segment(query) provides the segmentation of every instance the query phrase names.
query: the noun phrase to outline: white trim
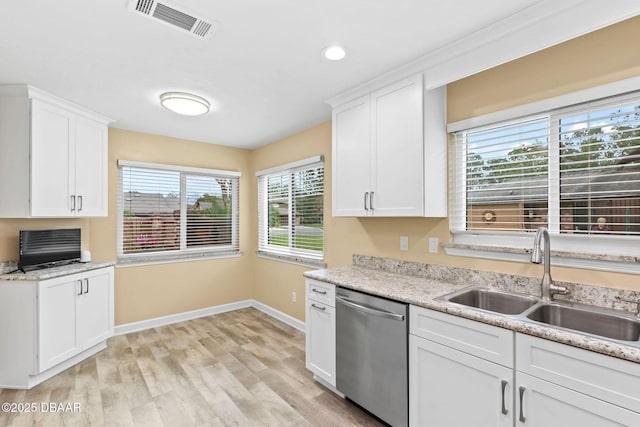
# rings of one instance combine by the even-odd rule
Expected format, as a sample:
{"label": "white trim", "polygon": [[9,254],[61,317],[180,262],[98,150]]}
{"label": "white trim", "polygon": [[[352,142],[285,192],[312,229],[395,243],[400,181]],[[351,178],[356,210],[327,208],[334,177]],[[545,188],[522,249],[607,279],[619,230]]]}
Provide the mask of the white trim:
{"label": "white trim", "polygon": [[543,114],[552,110],[563,109],[571,106],[577,104],[595,101],[599,99],[622,94],[640,89],[640,76],[631,78],[562,95],[499,111],[451,123],[447,125],[447,132],[450,133],[479,127],[538,114]]}
{"label": "white trim", "polygon": [[207,253],[206,255],[198,254],[192,254],[192,257],[187,254],[181,254],[171,258],[158,257],[155,260],[153,256],[141,257],[137,258],[126,255],[122,255],[118,256],[115,266],[117,268],[124,268],[142,266],[177,263],[199,261],[235,258],[243,256],[243,252],[237,252],[235,253],[224,253],[217,255],[213,253]]}
{"label": "white trim", "polygon": [[[574,258],[567,256],[557,256],[551,255],[551,265],[555,266],[621,273],[640,274],[640,264],[634,263],[616,261],[592,259]],[[531,255],[525,254],[505,252],[487,246],[487,249],[477,248],[461,248],[444,246],[444,249],[447,255],[486,259],[527,263],[530,263]]]}
{"label": "white trim", "polygon": [[260,176],[269,175],[282,172],[291,170],[303,167],[307,167],[312,165],[316,163],[320,163],[324,162],[324,155],[317,155],[308,158],[273,167],[271,168],[261,170],[256,172],[255,175],[259,177]]}
{"label": "white trim", "polygon": [[168,325],[180,322],[232,311],[252,307],[252,300],[245,300],[243,301],[235,302],[181,313],[154,318],[120,325],[115,327],[114,335],[120,335]]}
{"label": "white trim", "polygon": [[257,258],[286,263],[296,265],[307,267],[318,268],[326,268],[326,264],[323,259],[314,259],[310,258],[306,259],[298,255],[294,255],[279,253],[271,252],[260,250],[256,252]]}
{"label": "white trim", "polygon": [[79,363],[103,350],[107,347],[107,341],[103,341],[62,362],[57,364],[43,372],[35,375],[30,375],[26,378],[26,382],[20,381],[19,383],[7,384],[0,384],[0,389],[4,388],[11,389],[30,389]]}
{"label": "white trim", "polygon": [[220,176],[234,177],[238,177],[242,176],[241,172],[235,171],[213,169],[192,167],[173,165],[153,163],[123,160],[117,160],[117,167],[136,167],[140,168],[164,170],[187,173],[206,174],[212,174]]}
{"label": "white trim", "polygon": [[290,326],[301,331],[305,332],[305,323],[299,320],[254,299],[240,301],[176,314],[174,314],[120,325],[115,327],[114,336],[122,335],[172,324],[195,319],[228,312],[253,307]]}
{"label": "white trim", "polygon": [[256,300],[252,300],[252,307],[263,312],[268,315],[290,326],[303,332],[306,332],[306,327],[305,322],[299,320],[289,315]]}

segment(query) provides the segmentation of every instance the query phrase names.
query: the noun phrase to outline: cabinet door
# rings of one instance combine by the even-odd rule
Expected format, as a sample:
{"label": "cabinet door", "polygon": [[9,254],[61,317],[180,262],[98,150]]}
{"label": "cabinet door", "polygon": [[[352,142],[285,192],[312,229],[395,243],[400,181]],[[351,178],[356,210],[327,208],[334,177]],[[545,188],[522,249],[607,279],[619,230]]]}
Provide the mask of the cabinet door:
{"label": "cabinet door", "polygon": [[336,373],[335,336],[335,308],[320,302],[309,299],[307,299],[306,316],[306,367],[316,375],[331,385],[335,387],[336,382],[335,371]]}
{"label": "cabinet door", "polygon": [[74,155],[71,143],[73,136],[73,119],[71,114],[65,110],[45,103],[34,98],[31,103],[31,215],[45,217],[67,217],[71,215],[73,187],[75,180]]}
{"label": "cabinet door", "polygon": [[574,426],[587,427],[640,426],[640,414],[583,394],[574,391],[520,372],[516,372],[516,425],[534,427],[561,427]]}
{"label": "cabinet door", "polygon": [[424,188],[423,165],[424,161],[423,142],[423,91],[422,74],[395,84],[371,94],[372,123],[374,127],[372,134],[372,188],[374,192],[371,202],[374,216],[422,216],[424,212]]}
{"label": "cabinet door", "polygon": [[332,206],[333,216],[368,216],[369,199],[364,199],[371,190],[370,183],[370,118],[369,97],[365,96],[334,109],[332,115],[333,138],[332,145],[332,159],[333,179],[332,189],[333,201]]}
{"label": "cabinet door", "polygon": [[75,192],[77,204],[77,216],[107,216],[107,126],[89,119],[77,117],[75,121],[75,167],[76,171]]}
{"label": "cabinet door", "polygon": [[74,275],[40,282],[38,292],[38,372],[42,372],[74,355],[76,351],[76,307],[77,295],[80,291],[80,275]]}
{"label": "cabinet door", "polygon": [[410,425],[415,427],[428,426],[466,427],[471,426],[513,426],[513,370],[413,335],[409,335],[409,369]]}
{"label": "cabinet door", "polygon": [[112,269],[98,270],[90,274],[88,273],[82,278],[82,288],[81,293],[78,297],[77,312],[77,338],[78,346],[83,348],[88,348],[112,336],[113,332],[113,320]]}

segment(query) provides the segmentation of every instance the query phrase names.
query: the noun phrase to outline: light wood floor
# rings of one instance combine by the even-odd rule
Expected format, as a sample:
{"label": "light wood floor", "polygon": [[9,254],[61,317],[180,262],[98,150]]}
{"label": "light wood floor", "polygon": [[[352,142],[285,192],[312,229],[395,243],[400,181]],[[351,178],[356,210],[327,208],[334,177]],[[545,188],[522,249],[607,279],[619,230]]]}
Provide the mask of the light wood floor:
{"label": "light wood floor", "polygon": [[336,396],[313,381],[312,376],[305,368],[304,334],[255,309],[245,309],[115,337],[109,340],[107,349],[30,390],[16,390],[0,389],[0,402],[36,403],[39,409],[42,402],[80,403],[80,412],[44,413],[40,411],[20,414],[0,412],[0,426],[165,426],[169,427],[192,426],[381,426],[380,422],[352,403]]}

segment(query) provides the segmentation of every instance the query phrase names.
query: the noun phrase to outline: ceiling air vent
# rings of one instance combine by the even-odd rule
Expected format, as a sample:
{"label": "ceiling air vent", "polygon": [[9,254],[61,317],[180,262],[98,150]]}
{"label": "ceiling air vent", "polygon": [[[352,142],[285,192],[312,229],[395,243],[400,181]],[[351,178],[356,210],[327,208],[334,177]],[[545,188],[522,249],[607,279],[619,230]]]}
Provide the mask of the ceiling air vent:
{"label": "ceiling air vent", "polygon": [[195,14],[182,7],[174,5],[166,1],[146,0],[129,0],[129,10],[155,20],[187,32],[199,38],[207,38],[213,33],[215,21]]}

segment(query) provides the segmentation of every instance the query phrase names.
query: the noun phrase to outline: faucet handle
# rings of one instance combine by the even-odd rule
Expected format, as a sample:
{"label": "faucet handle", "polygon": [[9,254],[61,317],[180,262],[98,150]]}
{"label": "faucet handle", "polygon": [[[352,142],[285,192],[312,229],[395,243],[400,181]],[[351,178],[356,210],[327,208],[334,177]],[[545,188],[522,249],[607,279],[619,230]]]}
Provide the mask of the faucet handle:
{"label": "faucet handle", "polygon": [[570,289],[567,287],[563,285],[558,285],[554,283],[550,283],[550,292],[553,294],[567,295],[571,293]]}

